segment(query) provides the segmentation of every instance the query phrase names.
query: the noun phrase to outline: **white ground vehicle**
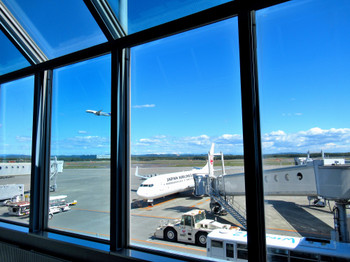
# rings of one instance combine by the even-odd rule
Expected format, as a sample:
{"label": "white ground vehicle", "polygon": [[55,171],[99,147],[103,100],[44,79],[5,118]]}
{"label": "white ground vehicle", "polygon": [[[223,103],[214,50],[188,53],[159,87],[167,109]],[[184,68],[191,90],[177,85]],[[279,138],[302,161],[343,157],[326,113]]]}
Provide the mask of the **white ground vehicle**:
{"label": "white ground vehicle", "polygon": [[[268,261],[322,261],[337,261],[342,262],[350,260],[350,243],[338,242],[333,240],[310,238],[285,236],[270,234],[266,234],[267,256]],[[247,236],[247,231],[238,231],[234,232],[226,230],[218,229],[210,233],[207,240],[207,255],[208,257],[232,261],[248,261]]]}
{"label": "white ground vehicle", "polygon": [[9,215],[18,216],[22,216],[29,215],[30,207],[30,202],[26,201],[22,201],[18,202],[11,202],[7,203],[8,209],[8,211]]}
{"label": "white ground vehicle", "polygon": [[67,196],[68,195],[61,195],[57,196],[50,196],[49,205],[50,210],[53,214],[54,213],[62,212],[70,210],[69,203],[68,204],[66,200]]}
{"label": "white ground vehicle", "polygon": [[229,224],[223,224],[211,219],[206,219],[206,215],[205,210],[194,209],[190,211],[183,214],[181,220],[177,220],[173,223],[167,223],[158,227],[153,235],[157,238],[164,239],[168,241],[176,242],[176,241],[196,244],[200,246],[206,246],[207,238],[207,234],[213,230],[218,228],[225,229],[232,231],[239,230],[237,227],[233,227]]}
{"label": "white ground vehicle", "polygon": [[[67,211],[71,209],[70,206],[73,205],[77,204],[77,201],[75,200],[69,203],[66,201],[67,195],[61,195],[59,196],[50,196],[49,205],[49,216],[50,220],[53,216],[53,214],[54,214]],[[29,215],[30,209],[30,207],[29,196],[26,196],[26,201],[19,201],[19,199],[15,198],[6,202],[5,205],[8,206],[8,211],[9,215],[18,216],[22,216]]]}

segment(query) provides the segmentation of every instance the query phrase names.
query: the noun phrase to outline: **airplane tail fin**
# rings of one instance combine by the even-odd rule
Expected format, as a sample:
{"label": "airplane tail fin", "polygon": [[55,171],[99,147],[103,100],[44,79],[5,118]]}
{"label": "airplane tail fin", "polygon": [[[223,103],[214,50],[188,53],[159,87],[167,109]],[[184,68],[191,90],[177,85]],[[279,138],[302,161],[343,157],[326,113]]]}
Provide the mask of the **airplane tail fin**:
{"label": "airplane tail fin", "polygon": [[208,153],[208,161],[206,165],[202,168],[202,171],[205,173],[209,173],[209,175],[213,175],[214,173],[213,162],[214,164],[214,149],[215,145],[216,144],[212,143],[210,150]]}
{"label": "airplane tail fin", "polygon": [[210,150],[208,154],[208,158],[209,170],[209,175],[214,175],[214,144],[213,142]]}
{"label": "airplane tail fin", "polygon": [[136,166],[135,175],[137,177],[141,177],[138,173],[138,166]]}

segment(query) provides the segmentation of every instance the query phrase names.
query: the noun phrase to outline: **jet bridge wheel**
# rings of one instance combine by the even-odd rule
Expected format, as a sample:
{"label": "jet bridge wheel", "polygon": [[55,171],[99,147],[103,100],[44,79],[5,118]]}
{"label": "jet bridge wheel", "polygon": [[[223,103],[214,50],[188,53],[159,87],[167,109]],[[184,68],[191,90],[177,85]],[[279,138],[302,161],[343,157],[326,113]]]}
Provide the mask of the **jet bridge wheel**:
{"label": "jet bridge wheel", "polygon": [[175,229],[171,228],[167,228],[166,230],[165,228],[164,235],[165,240],[173,242],[176,242],[177,240],[177,231],[176,233]]}
{"label": "jet bridge wheel", "polygon": [[205,247],[207,242],[207,233],[205,232],[198,232],[196,235],[196,244],[200,246]]}

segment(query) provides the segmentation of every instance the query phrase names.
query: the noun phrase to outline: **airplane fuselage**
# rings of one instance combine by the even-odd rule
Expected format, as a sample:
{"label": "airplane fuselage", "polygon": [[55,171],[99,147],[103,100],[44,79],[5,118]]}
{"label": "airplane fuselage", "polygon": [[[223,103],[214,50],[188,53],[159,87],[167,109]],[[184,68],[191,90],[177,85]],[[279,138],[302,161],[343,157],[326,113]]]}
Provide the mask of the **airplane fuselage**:
{"label": "airplane fuselage", "polygon": [[[141,198],[149,202],[153,202],[153,200],[162,197],[181,192],[189,190],[194,189],[194,183],[193,174],[207,174],[213,170],[214,143],[212,144],[209,154],[209,160],[203,168],[199,169],[194,169],[187,171],[183,171],[154,176],[147,179],[141,184],[137,191],[137,195]],[[138,174],[138,168],[135,173]]]}
{"label": "airplane fuselage", "polygon": [[158,198],[177,193],[189,190],[194,188],[194,182],[193,175],[200,170],[192,169],[194,170],[179,172],[171,173],[149,178],[142,183],[137,191],[138,196],[145,200],[151,201]]}

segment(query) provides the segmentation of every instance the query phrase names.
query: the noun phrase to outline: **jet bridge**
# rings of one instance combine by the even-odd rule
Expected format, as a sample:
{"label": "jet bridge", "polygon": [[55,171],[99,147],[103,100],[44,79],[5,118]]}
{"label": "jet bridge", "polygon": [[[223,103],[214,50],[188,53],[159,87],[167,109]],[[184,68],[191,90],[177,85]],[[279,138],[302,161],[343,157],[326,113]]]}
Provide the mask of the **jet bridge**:
{"label": "jet bridge", "polygon": [[[24,163],[20,162],[18,163],[0,163],[0,179],[3,179],[0,184],[2,184],[6,181],[7,178],[15,176],[23,176],[28,175],[28,177],[31,173],[31,163]],[[50,161],[50,190],[54,192],[57,188],[57,181],[56,181],[58,173],[62,173],[63,171],[64,162],[63,160],[59,160],[57,160],[56,156],[54,159]],[[25,185],[24,191],[28,191],[29,189],[28,185]]]}
{"label": "jet bridge", "polygon": [[[327,200],[332,200],[336,203],[334,211],[335,229],[335,233],[334,238],[342,242],[350,242],[349,233],[347,223],[346,206],[350,204],[350,165],[346,165],[344,159],[325,159],[321,160],[308,161],[304,164],[282,168],[266,170],[263,173],[264,189],[265,195],[274,196],[306,196],[313,198],[321,197]],[[235,218],[242,226],[242,228],[246,228],[245,215],[245,210],[238,206],[233,200],[234,196],[245,195],[245,173],[231,174],[225,174],[224,165],[222,165],[223,169],[222,175],[215,176],[213,172],[206,175],[194,175],[195,185],[195,194],[201,196],[211,196],[211,201],[210,205],[213,212],[219,213],[223,208]],[[221,159],[223,162],[223,156],[221,153]]]}

